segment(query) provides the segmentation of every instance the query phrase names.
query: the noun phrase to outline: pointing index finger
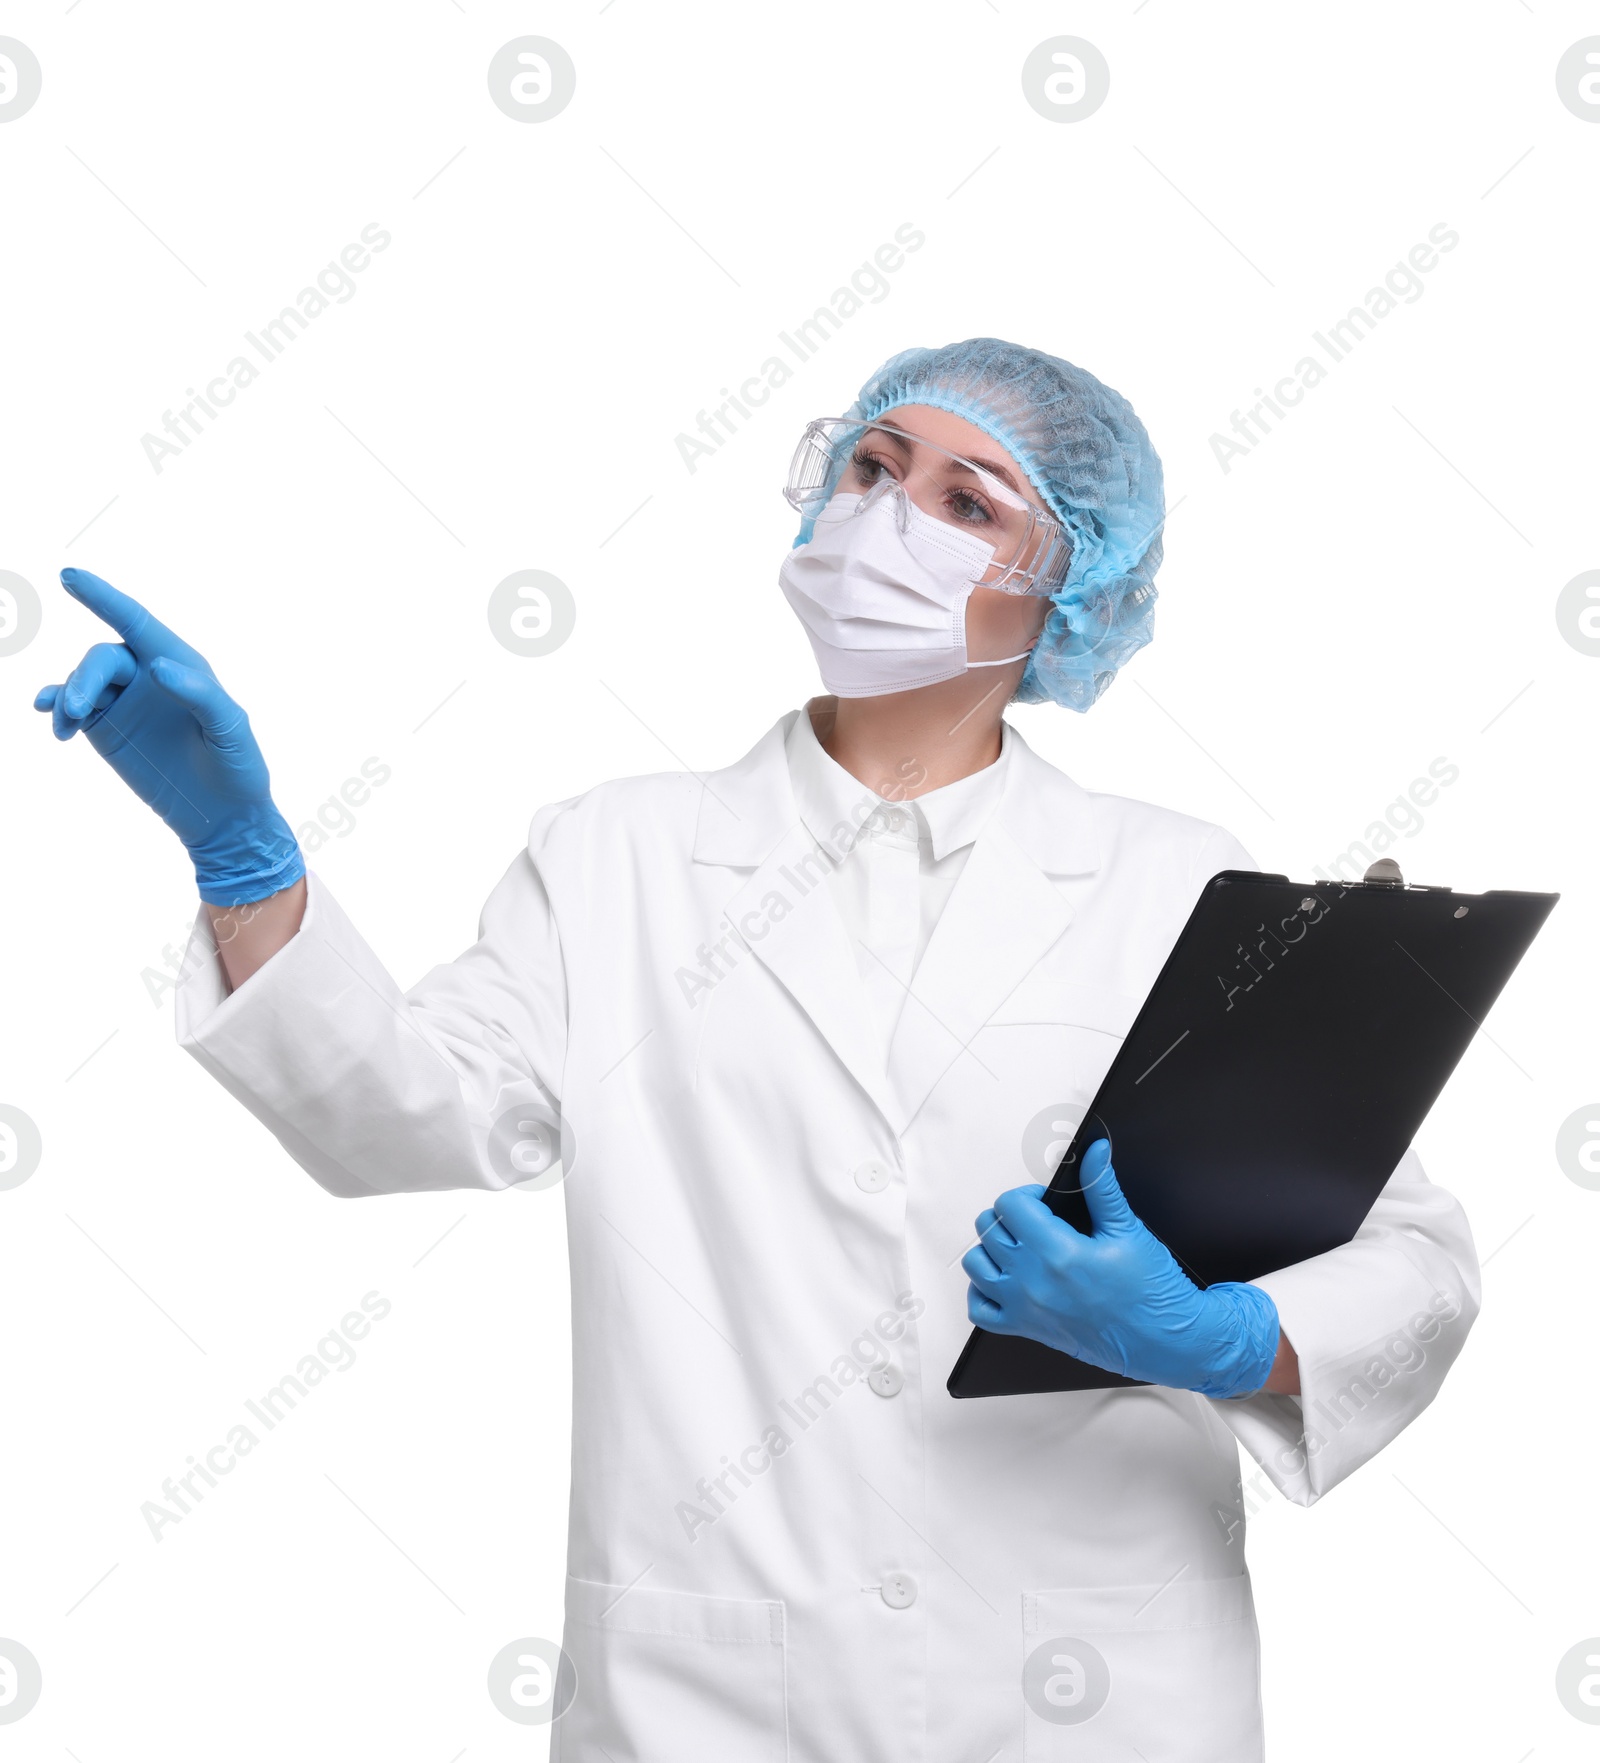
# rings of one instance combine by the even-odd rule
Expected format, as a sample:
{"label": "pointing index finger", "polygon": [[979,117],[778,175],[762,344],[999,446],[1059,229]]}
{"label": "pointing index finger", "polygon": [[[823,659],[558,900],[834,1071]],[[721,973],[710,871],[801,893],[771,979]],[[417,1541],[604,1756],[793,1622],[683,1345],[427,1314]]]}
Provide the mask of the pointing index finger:
{"label": "pointing index finger", "polygon": [[71,567],[61,570],[61,583],[69,593],[112,627],[138,658],[144,659],[163,654],[186,660],[194,653],[172,631],[157,619],[140,603],[91,572]]}

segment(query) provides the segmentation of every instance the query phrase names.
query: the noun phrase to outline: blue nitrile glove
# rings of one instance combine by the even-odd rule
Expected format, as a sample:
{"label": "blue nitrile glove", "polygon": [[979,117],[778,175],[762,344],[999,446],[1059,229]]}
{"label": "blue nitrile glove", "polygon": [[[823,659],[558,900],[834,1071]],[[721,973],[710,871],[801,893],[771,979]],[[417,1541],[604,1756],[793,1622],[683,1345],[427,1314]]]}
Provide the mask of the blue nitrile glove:
{"label": "blue nitrile glove", "polygon": [[135,601],[89,572],[68,568],[60,573],[65,589],[115,629],[124,642],[92,646],[63,685],[42,688],[34,708],[52,713],[56,738],[66,741],[79,731],[141,799],[154,809],[185,845],[194,863],[200,898],[213,906],[233,906],[260,900],[289,886],[306,872],[296,838],[270,798],[268,771],[244,711],[224,692],[207,661]]}
{"label": "blue nitrile glove", "polygon": [[1095,1232],[1088,1237],[1054,1215],[1042,1201],[1042,1185],[1010,1189],[976,1220],[980,1239],[961,1263],[972,1282],[967,1303],[970,1320],[987,1331],[1033,1338],[1089,1363],[1133,1379],[1223,1398],[1253,1393],[1266,1384],[1281,1338],[1277,1309],[1269,1294],[1249,1284],[1225,1283],[1199,1289],[1129,1207],[1111,1167],[1109,1142],[1100,1138],[1085,1153],[1081,1179]]}

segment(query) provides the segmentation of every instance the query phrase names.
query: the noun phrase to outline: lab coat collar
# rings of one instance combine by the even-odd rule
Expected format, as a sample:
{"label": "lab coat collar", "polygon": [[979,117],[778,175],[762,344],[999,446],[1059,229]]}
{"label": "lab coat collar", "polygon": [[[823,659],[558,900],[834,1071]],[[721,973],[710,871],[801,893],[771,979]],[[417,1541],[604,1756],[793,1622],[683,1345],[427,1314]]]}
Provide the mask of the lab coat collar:
{"label": "lab coat collar", "polygon": [[1048,875],[1079,875],[1097,872],[1101,860],[1091,796],[1072,779],[1038,756],[1013,726],[1007,724],[1011,753],[1005,793],[1000,812],[1009,835],[1039,870]]}
{"label": "lab coat collar", "polygon": [[851,775],[830,756],[817,740],[807,707],[789,721],[784,744],[785,759],[800,819],[815,842],[838,863],[850,852],[859,830],[872,814],[884,806],[886,799]]}
{"label": "lab coat collar", "polygon": [[911,800],[930,843],[934,860],[941,860],[952,852],[974,843],[991,815],[996,811],[1005,795],[1011,756],[1017,737],[1009,724],[1001,724],[1001,754],[991,766]]}
{"label": "lab coat collar", "polygon": [[882,797],[847,771],[830,756],[816,737],[808,705],[790,721],[784,749],[800,817],[816,842],[839,859],[848,853],[861,826],[872,813],[892,802],[903,802],[912,810],[935,861],[971,844],[1003,797],[1016,732],[1004,723],[1001,732],[1001,753],[993,765],[907,802],[903,796]]}
{"label": "lab coat collar", "polygon": [[1099,865],[1091,799],[1078,785],[1034,754],[1012,728],[1003,797],[976,840],[919,966],[885,1067],[842,918],[825,883],[828,859],[820,854],[796,803],[785,746],[796,714],[782,718],[741,761],[704,777],[693,860],[746,872],[724,909],[726,920],[796,1000],[897,1135],[903,1134],[943,1075],[973,1054],[973,1039],[1072,922],[1073,910],[1050,876],[1090,873]]}
{"label": "lab coat collar", "polygon": [[[704,776],[693,854],[695,862],[750,869],[764,862],[786,835],[804,822],[789,773],[786,742],[800,710],[787,713],[737,763]],[[1034,753],[1015,726],[1006,722],[1003,737],[1004,792],[995,817],[1019,849],[1046,875],[1091,874],[1101,866],[1091,798],[1077,783]],[[958,823],[945,830],[952,842],[934,852],[939,857],[960,842]],[[862,800],[872,793],[859,785]]]}

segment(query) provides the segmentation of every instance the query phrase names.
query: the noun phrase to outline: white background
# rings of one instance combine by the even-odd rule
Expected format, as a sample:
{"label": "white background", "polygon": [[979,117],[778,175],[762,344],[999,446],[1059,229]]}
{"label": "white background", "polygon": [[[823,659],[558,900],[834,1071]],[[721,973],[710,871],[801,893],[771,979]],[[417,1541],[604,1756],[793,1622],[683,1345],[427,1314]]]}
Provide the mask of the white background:
{"label": "white background", "polygon": [[[1595,198],[1600,132],[1558,102],[1555,63],[1600,13],[1556,0],[1339,7],[907,0],[854,9],[432,0],[236,7],[13,3],[0,21],[43,65],[40,102],[0,133],[5,238],[0,560],[44,599],[41,635],[0,667],[6,843],[0,1098],[38,1122],[45,1152],[34,1178],[0,1197],[0,1325],[7,1339],[0,1628],[41,1659],[45,1695],[4,1740],[15,1758],[368,1756],[425,1760],[542,1756],[544,1735],[507,1723],[483,1689],[489,1658],[518,1635],[558,1635],[567,1487],[568,1325],[560,1192],[334,1202],[174,1044],[161,975],[194,910],[184,853],[81,742],[60,748],[28,705],[98,634],[54,578],[71,561],[150,601],[252,712],[285,814],[302,824],[374,755],[393,775],[312,861],[404,985],[461,949],[537,806],[618,774],[728,763],[815,687],[809,652],[774,583],[795,522],[777,490],[803,420],[844,408],[869,370],[898,347],[993,333],[1074,358],[1131,398],[1164,456],[1171,505],[1157,637],[1092,712],[1014,711],[1030,743],[1090,787],[1148,798],[1231,827],[1265,867],[1304,877],[1348,846],[1440,756],[1461,773],[1394,849],[1411,880],[1562,890],[1561,906],[1421,1133],[1423,1161],[1466,1204],[1486,1265],[1484,1314],[1434,1409],[1311,1512],[1268,1497],[1252,1524],[1270,1752],[1281,1759],[1591,1758],[1597,1736],[1557,1702],[1556,1661],[1600,1627],[1600,1554],[1593,1535],[1594,1283],[1600,1200],[1557,1166],[1556,1128],[1595,1096],[1595,712],[1600,663],[1563,641],[1554,612],[1561,585],[1593,566]],[[201,1506],[154,1541],[139,1511],[373,1289],[393,1313]],[[182,456],[153,471],[140,442],[372,221],[393,244]],[[686,471],[674,441],[908,221],[928,242],[712,459]],[[1256,451],[1222,471],[1209,442],[1441,221],[1461,242]],[[519,660],[494,641],[484,611],[492,586],[518,568],[553,570],[577,598],[577,632],[553,657]],[[1104,108],[1065,127],[1025,103],[1019,70],[1036,43],[1066,31],[1092,40],[1112,68]],[[489,102],[490,55],[529,31],[557,39],[578,67],[571,107],[529,127]]]}

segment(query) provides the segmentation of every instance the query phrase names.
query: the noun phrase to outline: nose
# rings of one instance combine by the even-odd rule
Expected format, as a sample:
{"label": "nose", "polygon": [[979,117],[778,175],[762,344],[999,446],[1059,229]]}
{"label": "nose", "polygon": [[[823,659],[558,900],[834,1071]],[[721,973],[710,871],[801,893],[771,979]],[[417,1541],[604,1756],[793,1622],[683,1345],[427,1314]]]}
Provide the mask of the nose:
{"label": "nose", "polygon": [[905,497],[915,504],[920,510],[937,518],[942,518],[942,504],[943,490],[940,484],[925,471],[913,470],[908,475],[906,481],[897,486]]}
{"label": "nose", "polygon": [[898,528],[903,533],[908,525],[907,496],[905,486],[885,474],[862,495],[857,505],[856,513],[865,513],[882,501],[887,500],[894,512]]}

